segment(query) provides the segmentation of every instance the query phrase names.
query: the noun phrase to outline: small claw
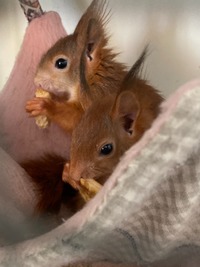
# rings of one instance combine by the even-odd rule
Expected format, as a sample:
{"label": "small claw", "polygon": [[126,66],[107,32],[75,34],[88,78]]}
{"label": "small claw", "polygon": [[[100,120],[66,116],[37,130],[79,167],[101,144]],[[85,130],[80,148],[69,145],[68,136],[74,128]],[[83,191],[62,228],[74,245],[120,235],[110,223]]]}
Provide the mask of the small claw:
{"label": "small claw", "polygon": [[35,110],[31,112],[31,116],[33,117],[41,115],[41,111],[37,110]]}

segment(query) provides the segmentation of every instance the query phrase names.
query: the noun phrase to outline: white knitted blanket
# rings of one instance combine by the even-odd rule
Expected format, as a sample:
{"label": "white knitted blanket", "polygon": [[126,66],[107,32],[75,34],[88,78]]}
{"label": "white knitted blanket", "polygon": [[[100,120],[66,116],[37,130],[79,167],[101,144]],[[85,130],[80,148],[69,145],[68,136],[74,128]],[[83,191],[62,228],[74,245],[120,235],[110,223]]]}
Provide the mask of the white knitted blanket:
{"label": "white knitted blanket", "polygon": [[[84,208],[60,226],[45,235],[11,246],[5,246],[0,249],[0,266],[35,266],[44,267],[63,266],[78,261],[87,262],[82,265],[75,264],[74,266],[114,266],[110,263],[122,263],[133,267],[135,262],[143,266],[153,263],[157,266],[200,266],[200,262],[192,265],[193,259],[192,257],[189,264],[181,265],[181,263],[168,265],[169,259],[175,258],[181,261],[183,257],[174,257],[178,251],[185,251],[193,246],[197,251],[200,244],[200,138],[200,80],[196,80],[185,85],[172,95],[163,105],[163,112],[143,138],[125,154],[114,172],[98,195]],[[9,158],[4,158],[5,154],[0,153],[1,159],[0,168],[5,170],[6,166],[2,160],[9,162]],[[4,172],[4,179],[5,183],[9,182],[9,173]],[[156,265],[159,261],[164,263]],[[17,172],[15,168],[17,178]]]}

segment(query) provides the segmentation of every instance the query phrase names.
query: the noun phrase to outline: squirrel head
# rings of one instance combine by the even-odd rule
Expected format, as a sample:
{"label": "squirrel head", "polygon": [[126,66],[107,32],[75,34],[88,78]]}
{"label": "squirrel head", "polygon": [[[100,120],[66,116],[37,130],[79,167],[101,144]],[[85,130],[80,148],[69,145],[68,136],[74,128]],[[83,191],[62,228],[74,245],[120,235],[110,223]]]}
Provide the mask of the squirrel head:
{"label": "squirrel head", "polygon": [[[95,179],[102,183],[110,176],[123,154],[127,150],[139,140],[147,129],[151,127],[152,122],[156,118],[160,111],[159,106],[163,99],[157,91],[140,78],[141,69],[146,56],[146,48],[139,58],[124,78],[119,88],[116,88],[116,94],[111,95],[107,95],[99,99],[92,99],[89,107],[85,112],[79,124],[74,130],[72,135],[70,159],[69,172],[69,177],[78,183],[81,178],[88,179],[86,178]],[[84,71],[81,71],[82,76],[81,78],[83,90],[91,91],[84,76]]]}
{"label": "squirrel head", "polygon": [[71,34],[57,41],[42,57],[35,76],[35,83],[37,87],[41,87],[46,90],[56,95],[65,95],[69,100],[73,100],[77,99],[79,90],[80,82],[79,80],[80,58],[84,49],[88,73],[92,73],[93,69],[98,66],[101,57],[102,51],[107,44],[107,38],[105,32],[105,25],[108,14],[106,10],[106,1],[102,1],[94,0],[83,15],[77,25],[73,34]]}

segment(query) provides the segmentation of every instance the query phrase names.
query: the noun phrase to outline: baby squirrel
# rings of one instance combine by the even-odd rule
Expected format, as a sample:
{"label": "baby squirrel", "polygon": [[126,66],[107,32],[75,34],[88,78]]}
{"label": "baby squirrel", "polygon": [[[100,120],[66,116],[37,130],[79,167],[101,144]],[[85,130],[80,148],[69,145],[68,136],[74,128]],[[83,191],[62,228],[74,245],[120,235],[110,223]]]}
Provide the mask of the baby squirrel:
{"label": "baby squirrel", "polygon": [[[146,80],[140,78],[141,69],[146,56],[147,49],[145,49],[139,58],[127,74],[122,83],[115,98],[108,96],[98,99],[92,101],[89,107],[83,115],[81,120],[72,133],[70,156],[70,162],[65,165],[63,176],[63,180],[69,183],[75,188],[79,188],[80,184],[80,179],[95,179],[103,184],[111,174],[125,151],[127,150],[141,138],[146,130],[150,128],[153,122],[160,112],[160,105],[163,99],[158,91],[148,84]],[[83,82],[82,86],[86,86],[89,92],[90,89],[84,76],[82,78]]]}
{"label": "baby squirrel", "polygon": [[90,88],[85,75],[85,53],[82,54],[80,62],[80,72],[81,90],[87,91],[88,103],[88,109],[84,112],[80,121],[73,131],[72,135],[70,155],[70,163],[61,157],[49,155],[42,159],[24,162],[22,166],[25,168],[30,175],[38,190],[38,204],[36,208],[37,212],[42,213],[48,211],[54,212],[59,210],[61,203],[65,203],[71,212],[75,212],[81,208],[84,204],[79,194],[73,189],[80,189],[80,178],[86,179],[90,178],[97,180],[102,184],[106,181],[119,161],[124,152],[128,149],[141,138],[145,131],[151,127],[153,121],[158,115],[160,111],[160,105],[163,100],[162,96],[144,80],[140,78],[141,69],[147,53],[147,47],[127,74],[119,87],[113,87],[116,93],[106,95],[100,99],[94,99],[91,91],[96,87]]}
{"label": "baby squirrel", "polygon": [[109,12],[106,9],[106,1],[102,1],[94,0],[88,8],[80,20],[73,34],[67,36],[59,40],[42,58],[38,67],[35,79],[36,86],[44,89],[51,93],[51,99],[45,98],[35,98],[27,102],[26,107],[26,111],[33,117],[41,115],[45,115],[49,119],[57,124],[67,132],[71,132],[80,119],[84,111],[88,107],[87,99],[87,95],[82,92],[80,85],[80,72],[79,74],[80,58],[84,49],[85,53],[86,64],[85,65],[87,78],[93,98],[99,98],[114,93],[116,86],[118,89],[125,74],[125,68],[123,64],[119,63],[115,60],[116,55],[111,49],[107,48],[108,40],[104,28],[107,21]]}
{"label": "baby squirrel", "polygon": [[[104,124],[104,117],[111,113],[109,107],[113,106],[113,111],[110,129],[112,129],[112,122],[120,120],[119,124],[124,126],[120,128],[120,136],[126,133],[124,140],[120,140],[121,144],[115,157],[112,158],[113,163],[108,165],[108,170],[104,169],[104,174],[98,175],[91,174],[88,178],[100,179],[102,183],[106,180],[119,160],[124,151],[140,138],[145,130],[149,128],[153,120],[159,112],[159,104],[162,100],[161,96],[143,80],[139,78],[139,73],[146,53],[146,49],[139,59],[127,74],[123,65],[114,61],[115,55],[110,49],[106,48],[107,42],[107,38],[104,31],[104,26],[106,17],[105,8],[105,1],[96,1],[94,0],[79,22],[73,34],[66,37],[58,41],[43,57],[39,65],[35,80],[36,85],[48,90],[52,95],[52,99],[43,99],[37,98],[27,103],[26,109],[32,116],[45,115],[62,127],[66,131],[71,132],[81,119],[81,123],[77,127],[73,135],[73,140],[71,150],[71,161],[69,167],[66,165],[63,177],[63,181],[68,181],[74,187],[78,187],[79,180],[82,176],[80,169],[81,162],[76,172],[74,165],[75,158],[86,153],[87,154],[89,150],[81,152],[75,148],[75,144],[83,137],[80,144],[94,142],[90,136],[86,134],[93,132],[92,125],[87,129],[89,122],[95,125],[96,132],[100,129],[96,120]],[[58,167],[57,175],[48,175],[48,170],[38,178],[40,172],[33,174],[31,163],[27,161],[22,164],[32,177],[34,182],[38,188],[40,195],[37,208],[41,211],[59,209],[60,204],[64,196],[63,192],[64,184],[61,179],[61,175],[60,166],[54,165],[55,170]],[[132,109],[129,114],[125,114],[118,119],[114,117],[114,107],[118,102],[124,113],[129,106],[135,108],[134,113]],[[99,132],[97,136],[100,140],[105,129]],[[94,156],[92,164],[90,158],[90,165],[95,165],[96,158]],[[64,164],[65,160],[58,159],[62,164],[62,169]],[[121,101],[116,102],[116,94],[118,99],[123,99],[122,104]],[[106,146],[104,150],[111,148],[114,144],[110,146]],[[48,186],[53,190],[49,190],[52,194],[48,194]],[[41,161],[38,159],[35,166]],[[129,98],[129,91],[135,91],[131,93]],[[51,179],[55,179],[52,184]],[[62,190],[57,190],[57,186]],[[91,152],[93,155],[94,147]],[[134,100],[131,105],[131,99]],[[54,163],[57,162],[54,157]],[[79,169],[80,175],[77,174]],[[100,114],[101,118],[97,118]],[[149,107],[154,104],[155,106]]]}
{"label": "baby squirrel", "polygon": [[[91,99],[100,98],[107,95],[115,95],[126,72],[123,64],[116,62],[115,58],[116,54],[112,50],[107,48],[108,39],[105,33],[105,26],[108,16],[106,9],[106,1],[102,1],[94,0],[83,15],[78,24],[73,34],[67,36],[61,39],[43,56],[36,72],[35,81],[36,86],[44,89],[51,93],[51,98],[36,98],[27,102],[26,107],[27,112],[32,116],[44,115],[64,129],[67,133],[71,133],[90,103]],[[38,192],[38,204],[36,208],[38,212],[59,210],[60,205],[63,194],[63,187],[62,176],[60,173],[66,159],[54,155],[50,155],[43,158],[29,159],[20,163],[28,173],[32,176],[32,180]],[[81,71],[80,62],[81,58],[84,58],[84,72],[87,76],[91,94],[84,88],[80,86],[80,69]],[[56,170],[51,170],[53,165]],[[61,166],[60,162],[64,163]],[[42,165],[46,166],[43,169]]]}

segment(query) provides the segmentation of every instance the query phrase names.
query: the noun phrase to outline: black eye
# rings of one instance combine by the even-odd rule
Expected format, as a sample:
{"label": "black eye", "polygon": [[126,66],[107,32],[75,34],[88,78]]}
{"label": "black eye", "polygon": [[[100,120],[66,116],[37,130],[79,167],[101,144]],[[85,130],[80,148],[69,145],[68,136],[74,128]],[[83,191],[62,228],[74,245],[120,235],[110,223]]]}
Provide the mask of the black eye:
{"label": "black eye", "polygon": [[105,145],[101,148],[100,153],[102,155],[109,155],[113,150],[113,145],[111,144],[107,144]]}
{"label": "black eye", "polygon": [[57,59],[55,63],[55,67],[59,69],[63,69],[67,67],[67,60],[63,58],[58,58],[60,59]]}

